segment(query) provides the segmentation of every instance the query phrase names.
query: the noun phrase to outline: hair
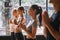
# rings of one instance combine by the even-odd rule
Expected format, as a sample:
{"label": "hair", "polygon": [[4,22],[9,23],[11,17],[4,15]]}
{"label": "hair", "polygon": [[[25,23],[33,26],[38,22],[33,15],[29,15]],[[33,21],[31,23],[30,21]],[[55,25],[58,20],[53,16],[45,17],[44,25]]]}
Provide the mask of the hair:
{"label": "hair", "polygon": [[39,16],[38,19],[39,17],[40,27],[42,24],[42,8],[40,6],[36,5],[32,5],[31,8],[34,10],[36,10],[36,15],[40,14],[39,15]]}
{"label": "hair", "polygon": [[[14,15],[17,11],[17,9],[14,9],[13,12],[13,17]],[[14,19],[14,22],[17,26],[17,23],[16,19]],[[15,12],[15,13],[14,14],[14,12]]]}
{"label": "hair", "polygon": [[24,7],[19,7],[18,10],[23,10],[24,12]]}

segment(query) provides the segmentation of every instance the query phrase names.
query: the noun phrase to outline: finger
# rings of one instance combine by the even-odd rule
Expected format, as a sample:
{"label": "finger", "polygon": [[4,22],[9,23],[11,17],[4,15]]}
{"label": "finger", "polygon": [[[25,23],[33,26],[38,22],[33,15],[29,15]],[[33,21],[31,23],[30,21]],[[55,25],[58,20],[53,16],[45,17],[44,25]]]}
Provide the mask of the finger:
{"label": "finger", "polygon": [[47,10],[46,12],[45,10],[43,13],[45,19],[48,21],[50,20],[48,14]]}

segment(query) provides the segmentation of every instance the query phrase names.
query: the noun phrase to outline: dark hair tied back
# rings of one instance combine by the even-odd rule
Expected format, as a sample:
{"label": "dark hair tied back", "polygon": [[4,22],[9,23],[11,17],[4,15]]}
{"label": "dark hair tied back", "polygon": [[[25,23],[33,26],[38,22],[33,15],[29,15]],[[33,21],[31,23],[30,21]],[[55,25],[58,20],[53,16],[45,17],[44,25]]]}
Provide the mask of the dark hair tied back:
{"label": "dark hair tied back", "polygon": [[42,10],[41,6],[36,5],[32,5],[31,8],[34,10],[36,10],[36,15],[40,14],[39,15],[39,16],[38,19],[39,17],[40,27],[42,24]]}

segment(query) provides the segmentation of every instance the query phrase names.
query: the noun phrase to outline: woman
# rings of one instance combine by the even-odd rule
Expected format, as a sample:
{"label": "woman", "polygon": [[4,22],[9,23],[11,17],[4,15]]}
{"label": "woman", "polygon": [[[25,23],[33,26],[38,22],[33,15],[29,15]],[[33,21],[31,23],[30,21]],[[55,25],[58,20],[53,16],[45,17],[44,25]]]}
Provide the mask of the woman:
{"label": "woman", "polygon": [[46,31],[46,35],[44,36],[46,36],[46,40],[60,40],[60,0],[50,0],[50,3],[52,3],[55,11],[56,12],[52,15],[51,19],[49,19],[48,14],[46,11],[42,14],[42,17],[43,23],[45,27]]}
{"label": "woman", "polygon": [[[14,21],[14,19],[9,19],[10,28],[11,36],[11,40],[16,40],[15,37],[15,26],[16,28]],[[13,11],[13,17],[16,18],[17,18],[17,14],[18,16],[17,11],[15,8]]]}
{"label": "woman", "polygon": [[[23,17],[24,13],[24,8],[23,7],[19,7],[17,11],[18,11],[18,19],[16,25],[18,25],[20,23],[24,24],[25,20],[24,15]],[[24,35],[23,37],[22,31],[20,27],[17,27],[15,31],[15,35],[17,39],[18,40],[24,40]]]}
{"label": "woman", "polygon": [[[22,24],[20,22],[20,27],[24,30],[26,31],[27,35],[27,40],[36,40],[36,36],[37,26],[37,19],[36,18],[38,14],[40,17],[41,12],[42,14],[42,10],[39,6],[35,5],[33,5],[30,7],[29,14],[32,18],[31,22],[30,20],[31,23],[28,23],[28,25],[26,26]],[[29,24],[31,25],[29,26],[28,27]],[[27,27],[29,28],[27,29],[26,27]]]}

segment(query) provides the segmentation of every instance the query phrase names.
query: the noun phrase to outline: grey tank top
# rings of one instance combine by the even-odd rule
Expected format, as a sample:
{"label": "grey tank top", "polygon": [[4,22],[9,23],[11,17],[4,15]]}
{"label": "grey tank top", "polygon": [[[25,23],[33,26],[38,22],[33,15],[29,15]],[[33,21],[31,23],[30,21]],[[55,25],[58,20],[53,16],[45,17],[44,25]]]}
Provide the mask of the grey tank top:
{"label": "grey tank top", "polygon": [[29,32],[32,33],[32,27],[37,28],[37,21],[35,19],[33,23],[32,24],[32,25],[29,26],[28,29]]}

